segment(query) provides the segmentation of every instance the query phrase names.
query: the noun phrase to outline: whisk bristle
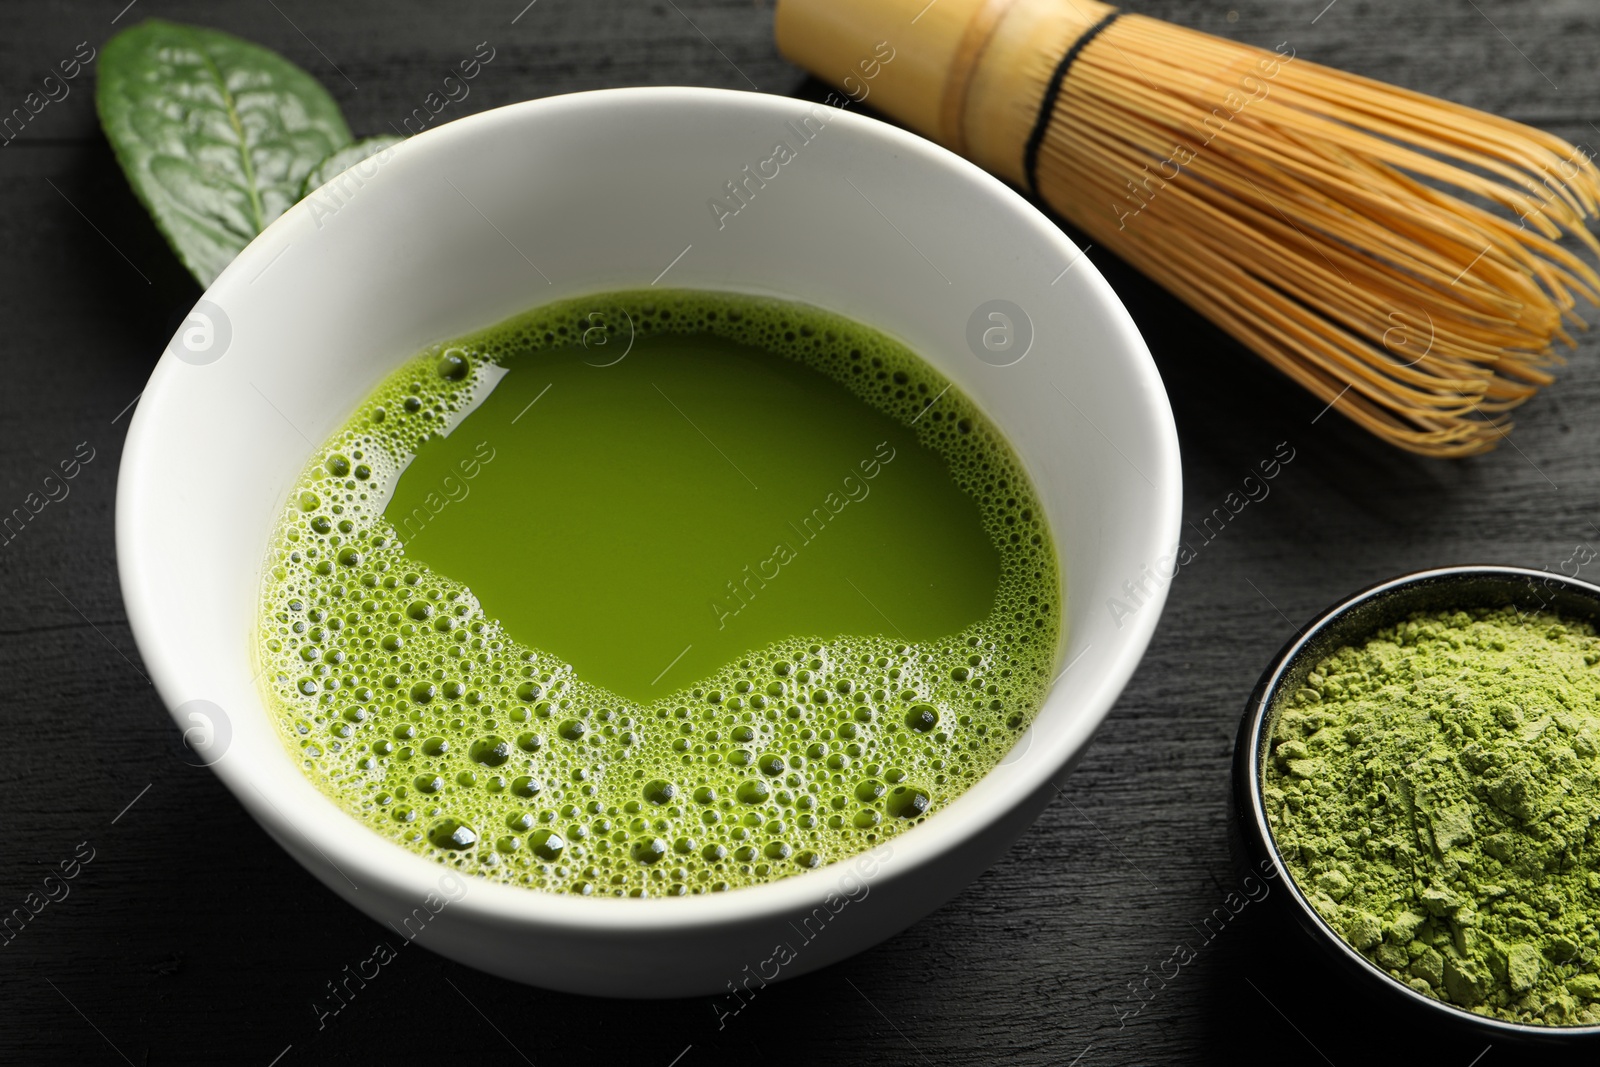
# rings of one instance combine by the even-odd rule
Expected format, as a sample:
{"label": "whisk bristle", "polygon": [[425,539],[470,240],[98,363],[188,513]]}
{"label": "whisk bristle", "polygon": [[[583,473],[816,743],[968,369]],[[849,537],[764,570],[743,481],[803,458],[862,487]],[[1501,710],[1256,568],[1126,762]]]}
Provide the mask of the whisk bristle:
{"label": "whisk bristle", "polygon": [[[1510,428],[1507,412],[1552,380],[1553,348],[1577,296],[1595,300],[1600,276],[1556,240],[1572,232],[1600,251],[1585,223],[1600,203],[1600,173],[1587,156],[1561,141],[1484,113],[1138,16],[1123,16],[1077,58],[1045,140],[1038,191],[1071,219],[1359,425],[1411,451],[1456,457],[1492,449]],[[1098,211],[1092,189],[1113,210]],[[1509,220],[1485,204],[1515,213]]]}

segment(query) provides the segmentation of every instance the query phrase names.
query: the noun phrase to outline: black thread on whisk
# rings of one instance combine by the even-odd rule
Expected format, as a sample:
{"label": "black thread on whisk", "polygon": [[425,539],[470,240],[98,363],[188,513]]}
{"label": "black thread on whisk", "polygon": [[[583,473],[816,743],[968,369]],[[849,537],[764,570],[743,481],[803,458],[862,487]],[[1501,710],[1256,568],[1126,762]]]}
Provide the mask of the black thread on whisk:
{"label": "black thread on whisk", "polygon": [[1024,173],[1028,190],[1035,198],[1039,195],[1037,180],[1038,155],[1046,134],[1066,76],[1084,48],[1121,15],[1121,11],[1112,11],[1090,27],[1071,45],[1054,70],[1044,93],[1036,119],[1024,148]]}

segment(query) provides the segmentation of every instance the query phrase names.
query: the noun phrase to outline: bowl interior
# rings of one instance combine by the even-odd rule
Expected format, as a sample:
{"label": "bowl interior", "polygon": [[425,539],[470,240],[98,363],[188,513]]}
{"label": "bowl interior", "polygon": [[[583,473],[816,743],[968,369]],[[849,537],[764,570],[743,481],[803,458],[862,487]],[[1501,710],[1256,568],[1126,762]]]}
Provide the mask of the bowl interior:
{"label": "bowl interior", "polygon": [[1336,951],[1390,989],[1428,1010],[1447,1012],[1480,1029],[1500,1030],[1526,1038],[1600,1035],[1600,1026],[1552,1027],[1517,1024],[1483,1016],[1418,993],[1389,976],[1348,945],[1305,897],[1278,851],[1262,796],[1272,733],[1285,696],[1300,688],[1317,663],[1341,646],[1360,641],[1419,612],[1512,606],[1523,612],[1545,611],[1600,626],[1600,588],[1562,576],[1523,568],[1482,566],[1446,568],[1424,572],[1377,585],[1334,607],[1309,624],[1282,653],[1261,686],[1251,710],[1249,775],[1251,814],[1257,836],[1280,871],[1304,926],[1314,930]]}
{"label": "bowl interior", "polygon": [[[401,144],[388,159],[349,171],[277,220],[216,281],[203,302],[227,330],[226,350],[203,363],[168,352],[158,366],[131,427],[119,484],[118,547],[125,596],[138,645],[169,708],[202,698],[222,709],[231,738],[214,768],[269,830],[300,834],[321,852],[403,891],[427,890],[438,870],[347,819],[298,772],[261,707],[252,648],[260,569],[272,521],[308,455],[396,365],[423,347],[546,302],[589,293],[654,285],[763,293],[826,307],[899,337],[952,379],[995,419],[1031,473],[1048,513],[1065,576],[1063,667],[1071,665],[1008,766],[901,840],[908,867],[957,836],[976,833],[1061,768],[1100,722],[1145,649],[1165,592],[1148,581],[1131,617],[1105,608],[1176,543],[1180,486],[1175,434],[1164,392],[1139,335],[1100,275],[1062,233],[1001,183],[931,143],[860,116],[774,96],[682,88],[582,93],[512,106],[451,123]],[[1008,300],[1029,320],[1033,344],[1024,359],[1004,367],[976,357],[968,342],[968,324],[981,303]],[[485,885],[468,904],[520,915],[534,907],[584,923],[627,901],[576,901]],[[723,913],[760,898],[805,900],[821,882],[804,875],[724,899]],[[681,915],[710,903],[689,897]]]}

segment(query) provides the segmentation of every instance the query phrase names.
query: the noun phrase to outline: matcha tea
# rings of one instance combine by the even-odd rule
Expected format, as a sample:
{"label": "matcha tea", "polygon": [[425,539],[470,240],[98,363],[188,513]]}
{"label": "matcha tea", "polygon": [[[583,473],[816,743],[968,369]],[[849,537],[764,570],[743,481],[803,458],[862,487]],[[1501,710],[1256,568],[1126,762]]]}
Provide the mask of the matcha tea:
{"label": "matcha tea", "polygon": [[1327,655],[1277,713],[1263,790],[1273,835],[1296,882],[1326,921],[1370,961],[1418,992],[1500,1020],[1553,1026],[1600,1025],[1600,870],[1596,850],[1600,808],[1600,638],[1587,622],[1507,608],[1421,614]]}
{"label": "matcha tea", "polygon": [[970,402],[909,350],[871,329],[808,306],[733,294],[649,291],[565,301],[425,352],[393,374],[311,460],[279,520],[264,581],[259,648],[272,709],[307,775],[354,816],[406,847],[474,874],[548,890],[635,896],[680,895],[758,884],[847,857],[926,818],[991,770],[1040,706],[1056,659],[1061,581],[1042,511],[1010,447]]}

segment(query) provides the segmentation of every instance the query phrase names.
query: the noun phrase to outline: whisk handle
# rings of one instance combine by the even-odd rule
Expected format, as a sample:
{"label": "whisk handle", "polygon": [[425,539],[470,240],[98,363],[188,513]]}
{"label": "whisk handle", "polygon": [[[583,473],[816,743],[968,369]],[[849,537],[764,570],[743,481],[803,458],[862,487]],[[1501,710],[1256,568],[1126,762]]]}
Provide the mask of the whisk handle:
{"label": "whisk handle", "polygon": [[774,27],[779,48],[787,58],[844,91],[853,101],[865,103],[998,174],[1032,188],[1031,170],[1062,83],[1076,55],[1118,14],[1113,6],[1090,0],[778,0]]}

